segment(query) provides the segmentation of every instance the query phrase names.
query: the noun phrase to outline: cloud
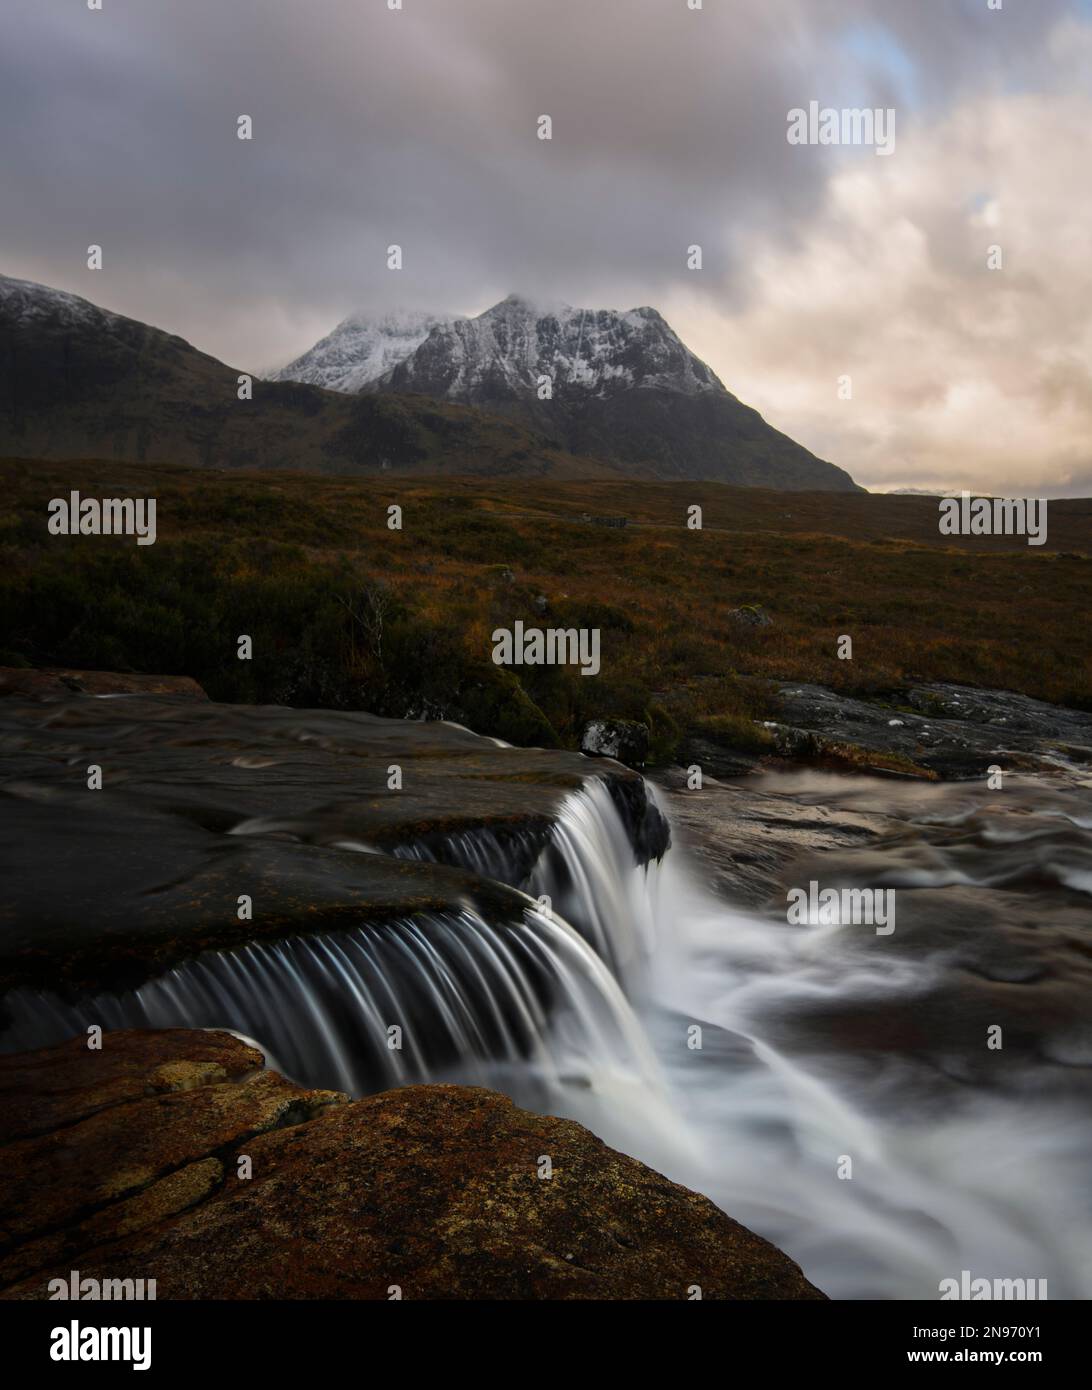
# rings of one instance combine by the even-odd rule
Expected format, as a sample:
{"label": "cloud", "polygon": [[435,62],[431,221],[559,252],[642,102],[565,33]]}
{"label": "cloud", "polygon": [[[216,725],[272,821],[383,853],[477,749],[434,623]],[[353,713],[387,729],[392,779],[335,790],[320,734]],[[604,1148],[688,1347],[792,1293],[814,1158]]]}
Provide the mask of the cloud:
{"label": "cloud", "polygon": [[[0,269],[58,285],[167,328],[236,365],[260,369],[301,352],[350,310],[413,307],[474,313],[513,289],[598,306],[658,305],[739,393],[813,448],[874,482],[919,482],[915,468],[944,472],[946,437],[961,451],[977,413],[1006,401],[1004,435],[1062,472],[1084,468],[1070,433],[1083,418],[1085,350],[1059,269],[1077,270],[1058,230],[1077,221],[1078,179],[1062,177],[1060,149],[1036,161],[1028,120],[1060,140],[1080,101],[1079,56],[1090,29],[1070,0],[1041,0],[992,12],[979,0],[706,0],[700,12],[677,0],[407,0],[399,13],[374,0],[105,0],[103,11],[13,0],[0,65],[0,174],[5,192]],[[828,105],[898,106],[899,151],[888,161],[861,152],[789,147],[785,113],[815,97]],[[978,295],[963,263],[990,200],[1000,206],[1008,257],[1004,284]],[[832,413],[819,372],[844,361],[858,384],[850,411]],[[1022,382],[997,333],[1035,348]],[[706,253],[699,284],[685,268],[686,247],[697,241]],[[89,274],[83,260],[90,241],[104,245],[105,270]],[[384,249],[393,241],[405,247],[405,270],[387,272]],[[236,117],[253,116],[254,141],[235,139]],[[554,140],[535,139],[536,118],[552,115]],[[986,111],[997,132],[975,137]]]}
{"label": "cloud", "polygon": [[[861,163],[832,177],[822,211],[793,248],[752,244],[749,257],[752,281],[746,308],[727,314],[678,305],[674,318],[690,322],[690,342],[739,394],[822,455],[846,464],[868,487],[982,487],[998,493],[1087,494],[1092,476],[1092,267],[1087,250],[1089,200],[1083,168],[1092,121],[1092,96],[1075,61],[1052,93],[1014,92],[967,102],[913,131],[890,160]],[[1067,37],[1073,57],[1090,35],[1074,28]],[[990,247],[1001,247],[1003,270],[988,269]],[[838,398],[842,374],[852,378],[852,401]]]}

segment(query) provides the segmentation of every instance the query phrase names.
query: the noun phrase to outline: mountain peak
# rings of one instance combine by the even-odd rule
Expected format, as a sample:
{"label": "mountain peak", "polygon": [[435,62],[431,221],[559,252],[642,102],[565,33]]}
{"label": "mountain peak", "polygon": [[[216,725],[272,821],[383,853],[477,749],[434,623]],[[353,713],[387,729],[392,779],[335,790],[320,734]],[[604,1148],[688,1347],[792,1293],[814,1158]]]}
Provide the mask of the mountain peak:
{"label": "mountain peak", "polygon": [[577,393],[600,397],[649,388],[680,396],[726,392],[714,373],[689,351],[659,313],[647,306],[629,311],[577,308],[561,301],[542,300],[516,292],[475,317],[440,324],[384,376],[373,381],[371,389],[417,392],[468,404],[495,406],[538,399],[544,380],[550,380],[554,392]]}
{"label": "mountain peak", "polygon": [[514,315],[542,318],[552,317],[564,319],[579,311],[562,301],[530,296],[514,291],[479,317],[500,317]]}
{"label": "mountain peak", "polygon": [[647,305],[626,311],[578,308],[562,301],[515,291],[474,318],[443,316],[412,310],[394,310],[378,316],[353,313],[310,350],[275,374],[275,379],[299,381],[348,392],[386,388],[430,394],[474,405],[536,396],[545,376],[557,385],[600,395],[633,389],[655,389],[688,396],[725,390],[712,371],[688,350],[657,310]]}
{"label": "mountain peak", "polygon": [[438,325],[451,321],[449,317],[414,309],[395,308],[374,317],[359,310],[348,316],[329,334],[301,356],[270,376],[273,380],[296,381],[350,393],[359,392],[383,376],[418,347]]}

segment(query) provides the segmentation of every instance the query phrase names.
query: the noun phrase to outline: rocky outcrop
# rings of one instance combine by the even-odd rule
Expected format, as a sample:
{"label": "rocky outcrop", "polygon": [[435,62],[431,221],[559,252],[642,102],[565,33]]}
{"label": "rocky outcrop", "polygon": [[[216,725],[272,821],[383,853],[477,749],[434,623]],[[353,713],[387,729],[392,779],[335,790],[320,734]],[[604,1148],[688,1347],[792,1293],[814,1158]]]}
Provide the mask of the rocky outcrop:
{"label": "rocky outcrop", "polygon": [[750,731],[728,722],[719,731],[717,718],[701,720],[688,730],[676,752],[682,766],[697,764],[708,777],[732,778],[785,762],[820,765],[834,770],[946,780],[984,780],[992,766],[1011,771],[1077,772],[1092,763],[1092,712],[1052,705],[1017,693],[944,683],[921,683],[885,690],[865,699],[813,684],[780,685],[777,695],[777,718],[754,722]]}
{"label": "rocky outcrop", "polygon": [[1092,713],[1062,708],[1016,693],[943,683],[924,683],[885,693],[881,699],[857,699],[817,685],[784,685],[779,692],[780,718],[770,726],[782,756],[820,759],[828,752],[844,759],[845,750],[854,749],[884,757],[894,766],[901,760],[908,772],[916,770],[947,779],[984,779],[991,764],[1006,769],[1056,767],[1059,761],[1082,765],[1092,762]]}
{"label": "rocky outcrop", "polygon": [[635,768],[643,767],[648,755],[649,739],[649,729],[647,725],[636,721],[617,719],[597,719],[587,723],[582,731],[581,742],[581,752],[594,756],[611,758]]}
{"label": "rocky outcrop", "polygon": [[7,1116],[25,1112],[27,1135],[7,1134],[1,1153],[8,1184],[8,1212],[0,1246],[0,1298],[47,1298],[51,1278],[155,1279],[158,1299],[338,1298],[343,1299],[822,1299],[788,1257],[723,1214],[711,1202],[608,1147],[577,1123],[522,1111],[496,1091],[452,1086],[410,1086],[349,1103],[337,1093],[306,1091],[259,1067],[260,1053],[227,1033],[107,1032],[97,1053],[81,1037],[46,1051],[0,1058],[0,1096]]}
{"label": "rocky outcrop", "polygon": [[731,621],[738,626],[749,627],[766,627],[772,625],[773,620],[770,616],[762,607],[754,605],[744,605],[729,612],[728,616]]}

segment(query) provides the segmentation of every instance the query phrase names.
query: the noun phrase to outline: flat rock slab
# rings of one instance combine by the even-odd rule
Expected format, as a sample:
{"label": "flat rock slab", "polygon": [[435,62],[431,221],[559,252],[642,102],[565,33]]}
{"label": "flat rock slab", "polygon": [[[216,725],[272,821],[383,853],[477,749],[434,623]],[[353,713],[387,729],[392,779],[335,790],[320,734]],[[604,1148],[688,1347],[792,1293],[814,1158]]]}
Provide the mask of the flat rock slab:
{"label": "flat rock slab", "polygon": [[869,844],[890,831],[891,823],[886,817],[815,804],[804,804],[779,791],[777,773],[719,783],[713,774],[700,790],[690,790],[683,769],[673,768],[659,773],[654,780],[667,800],[678,837],[704,875],[707,888],[730,902],[748,906],[763,906],[782,885],[784,867],[805,854],[817,854]]}
{"label": "flat rock slab", "polygon": [[[699,1196],[608,1147],[577,1123],[523,1112],[496,1091],[452,1086],[411,1086],[346,1104],[334,1093],[301,1092],[272,1072],[247,1072],[240,1077],[116,1104],[65,1127],[63,1110],[53,1109],[59,1128],[46,1139],[14,1141],[0,1151],[16,1193],[0,1274],[4,1299],[44,1299],[54,1278],[153,1279],[159,1299],[346,1298],[472,1299],[681,1299],[782,1299],[822,1299],[791,1260]],[[212,1038],[224,1047],[219,1065],[245,1066],[253,1051],[225,1035],[173,1030],[169,1033],[106,1033],[100,1060],[131,1082],[142,1048],[148,1048],[148,1087],[159,1085],[164,1066],[205,1067]],[[87,1113],[76,1079],[88,1075],[81,1041],[8,1061],[7,1079],[53,1074],[54,1096],[69,1095],[74,1117]],[[53,1174],[41,1162],[43,1142],[73,1159]],[[242,1152],[251,1159],[253,1177],[237,1176]],[[55,1079],[71,1065],[70,1085]],[[101,1101],[104,1084],[87,1083]]]}
{"label": "flat rock slab", "polygon": [[[641,777],[617,763],[554,750],[509,748],[454,725],[383,719],[359,713],[228,705],[171,696],[128,695],[105,699],[69,694],[63,699],[32,701],[13,696],[0,702],[0,739],[6,771],[0,786],[0,856],[20,867],[0,905],[0,991],[22,986],[74,995],[129,988],[205,951],[473,905],[494,921],[520,920],[527,901],[481,868],[490,855],[503,862],[505,883],[520,883],[545,848],[566,799],[593,777],[606,783],[631,835],[636,859],[661,854],[669,841],[667,823],[649,800]],[[253,916],[239,920],[239,895],[252,898]],[[88,768],[101,768],[102,789],[88,789]],[[390,788],[391,768],[400,768],[401,787]]]}
{"label": "flat rock slab", "polygon": [[[425,836],[486,825],[496,829],[540,826],[551,819],[564,798],[594,775],[640,799],[641,777],[618,764],[558,750],[511,748],[450,723],[383,719],[366,713],[223,704],[168,696],[133,695],[111,700],[76,696],[52,702],[27,702],[13,697],[0,704],[0,735],[5,751],[6,786],[32,786],[40,797],[86,789],[86,766],[93,762],[103,769],[102,799],[166,813],[221,832],[260,833],[319,844],[357,838],[384,849],[417,843]],[[401,788],[389,788],[392,765],[401,769]]]}
{"label": "flat rock slab", "polygon": [[1054,706],[1016,693],[929,682],[895,692],[885,701],[856,699],[821,686],[806,684],[783,685],[779,690],[780,718],[771,730],[782,753],[794,757],[821,756],[831,744],[904,759],[919,769],[945,779],[985,779],[990,765],[1051,771],[1067,761],[1082,767],[1092,764],[1092,713]]}
{"label": "flat rock slab", "polygon": [[[43,801],[0,792],[0,858],[22,867],[9,881],[0,908],[0,989],[31,987],[73,997],[132,988],[203,952],[411,917],[418,913],[450,911],[467,902],[496,921],[519,921],[528,902],[516,891],[456,868],[386,855],[281,841],[263,836],[218,834],[161,811],[139,811],[120,800],[93,802],[98,793],[76,793]],[[240,920],[237,904],[242,893],[253,900],[252,919]]]}

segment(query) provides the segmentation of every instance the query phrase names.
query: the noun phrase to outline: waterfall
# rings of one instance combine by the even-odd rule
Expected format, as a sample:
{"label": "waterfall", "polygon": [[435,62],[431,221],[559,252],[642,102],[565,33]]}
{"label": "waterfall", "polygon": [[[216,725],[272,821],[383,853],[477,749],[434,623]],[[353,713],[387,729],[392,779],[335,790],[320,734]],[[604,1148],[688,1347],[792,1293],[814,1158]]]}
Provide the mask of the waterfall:
{"label": "waterfall", "polygon": [[[545,845],[530,835],[511,834],[502,839],[489,828],[432,837],[394,848],[394,856],[454,865],[518,888],[538,900],[548,899],[547,911],[573,927],[624,986],[628,995],[639,989],[643,967],[656,945],[656,928],[643,870],[636,866],[633,842],[603,780],[595,778],[565,799]],[[657,815],[662,815],[654,790],[646,785],[648,799]]]}
{"label": "waterfall", "polygon": [[[944,962],[895,944],[873,952],[843,928],[801,928],[728,907],[703,887],[680,849],[644,865],[607,784],[596,777],[567,797],[547,838],[464,832],[398,848],[395,855],[447,862],[505,882],[528,896],[521,918],[491,922],[469,907],[203,954],[129,991],[71,1001],[23,989],[7,995],[3,1050],[44,1046],[88,1027],[227,1027],[256,1040],[276,1067],[301,1082],[360,1094],[421,1080],[493,1085],[529,1108],[579,1119],[606,1141],[709,1196],[731,1215],[783,1247],[821,1288],[835,1297],[936,1298],[939,1281],[969,1268],[975,1275],[1048,1278],[1052,1298],[1092,1295],[1092,1224],[1085,1172],[1092,1131],[1087,1114],[1037,1092],[1033,1075],[1019,1094],[951,1086],[938,1104],[926,1071],[896,1051],[863,1066],[851,1049],[804,1050],[784,1043],[781,1023],[816,1001],[899,1003],[926,996]],[[853,1159],[853,1178],[841,1181],[837,1166],[846,1155]],[[1014,1062],[1005,1079],[1019,1089],[1020,1074]]]}
{"label": "waterfall", "polygon": [[565,1085],[586,1084],[615,1070],[642,1086],[658,1088],[657,1068],[641,1028],[611,974],[571,927],[529,905],[520,921],[497,926],[466,907],[456,913],[425,913],[393,922],[203,954],[126,993],[102,993],[71,1003],[47,993],[21,989],[4,999],[9,1024],[1,1042],[5,1051],[48,1046],[96,1024],[106,1028],[226,1027],[258,1041],[273,1066],[305,1084],[364,1094],[398,1085],[449,1080],[500,1087],[530,1105],[558,1098]]}

